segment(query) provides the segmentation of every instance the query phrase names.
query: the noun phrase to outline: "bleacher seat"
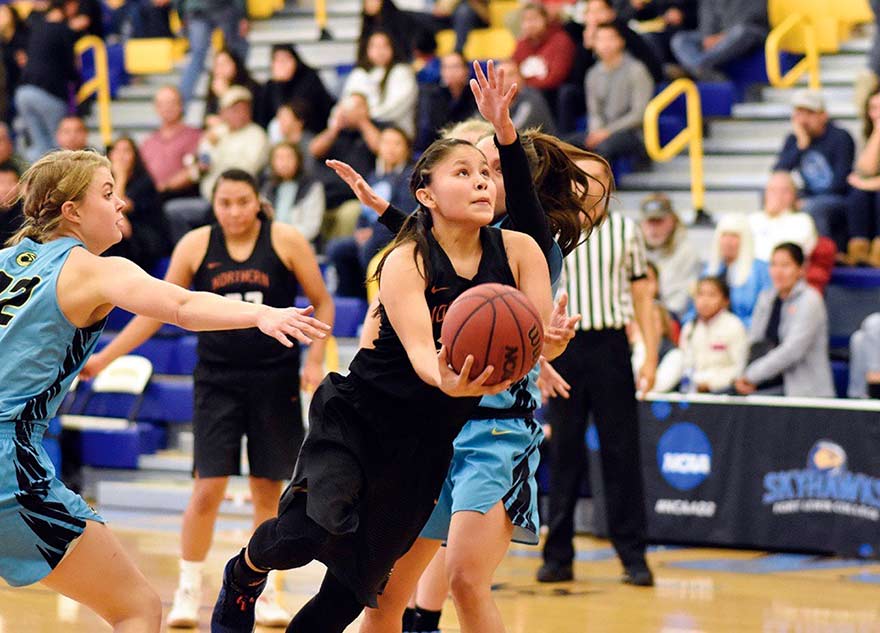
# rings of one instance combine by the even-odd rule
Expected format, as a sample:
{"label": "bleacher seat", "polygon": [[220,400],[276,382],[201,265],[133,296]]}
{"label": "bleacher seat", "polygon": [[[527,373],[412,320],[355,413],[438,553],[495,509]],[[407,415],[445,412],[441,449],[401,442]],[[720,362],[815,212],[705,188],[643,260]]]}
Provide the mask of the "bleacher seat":
{"label": "bleacher seat", "polygon": [[519,3],[515,0],[490,0],[489,7],[489,26],[493,28],[506,28],[505,22],[507,15],[515,11],[519,8]]}
{"label": "bleacher seat", "polygon": [[479,59],[506,59],[512,55],[516,46],[516,40],[510,31],[505,28],[487,28],[485,29],[474,29],[469,34],[463,50],[465,58],[470,60]]}
{"label": "bleacher seat", "polygon": [[[365,300],[353,297],[343,297],[337,296],[333,298],[336,310],[333,334],[338,337],[356,337],[365,317],[368,305]],[[309,300],[305,297],[297,297],[295,304],[296,307],[303,308],[309,305]]]}
{"label": "bleacher seat", "polygon": [[849,364],[845,361],[836,360],[831,362],[832,374],[837,398],[846,398],[847,394],[849,375]]}
{"label": "bleacher seat", "polygon": [[196,351],[198,339],[196,335],[189,335],[180,337],[174,339],[175,345],[171,365],[166,373],[177,375],[192,375],[197,362],[197,355]]}
{"label": "bleacher seat", "polygon": [[173,38],[167,37],[165,38],[137,38],[129,39],[125,45],[125,68],[128,73],[133,75],[170,74],[174,69],[174,64],[178,59],[177,54],[178,48]]}
{"label": "bleacher seat", "polygon": [[847,348],[850,336],[859,328],[864,318],[880,309],[880,271],[868,268],[838,268],[834,269],[830,282],[826,288],[825,296],[829,322],[831,348]]}
{"label": "bleacher seat", "polygon": [[190,422],[193,417],[193,384],[191,379],[183,378],[165,378],[159,377],[152,380],[145,391],[143,399],[137,417],[138,421],[165,423],[175,423]]}
{"label": "bleacher seat", "polygon": [[451,29],[445,29],[437,32],[435,37],[437,46],[437,55],[440,56],[446,55],[454,51],[456,37],[455,32]]}
{"label": "bleacher seat", "polygon": [[248,16],[253,19],[265,19],[270,17],[274,14],[278,7],[278,2],[275,0],[247,0],[247,8]]}

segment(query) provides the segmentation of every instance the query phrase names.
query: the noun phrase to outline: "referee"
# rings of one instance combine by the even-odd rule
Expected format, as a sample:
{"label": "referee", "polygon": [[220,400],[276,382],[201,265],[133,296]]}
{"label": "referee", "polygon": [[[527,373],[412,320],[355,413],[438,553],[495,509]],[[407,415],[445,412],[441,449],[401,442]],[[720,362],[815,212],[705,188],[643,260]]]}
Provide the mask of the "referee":
{"label": "referee", "polygon": [[653,577],[645,559],[645,509],[640,465],[636,394],[626,327],[634,317],[641,328],[648,354],[639,375],[640,390],[647,392],[653,385],[657,362],[657,335],[651,314],[653,300],[646,276],[646,261],[643,237],[635,221],[614,213],[565,259],[566,284],[572,313],[583,314],[578,331],[565,352],[551,365],[571,387],[569,397],[552,397],[546,405],[546,420],[551,424],[550,451],[551,456],[549,532],[543,551],[544,563],[536,575],[539,582],[556,582],[572,580],[574,512],[581,481],[587,466],[585,436],[589,413],[593,411],[600,442],[602,473],[610,537],[624,568],[623,582],[641,586],[653,586]]}

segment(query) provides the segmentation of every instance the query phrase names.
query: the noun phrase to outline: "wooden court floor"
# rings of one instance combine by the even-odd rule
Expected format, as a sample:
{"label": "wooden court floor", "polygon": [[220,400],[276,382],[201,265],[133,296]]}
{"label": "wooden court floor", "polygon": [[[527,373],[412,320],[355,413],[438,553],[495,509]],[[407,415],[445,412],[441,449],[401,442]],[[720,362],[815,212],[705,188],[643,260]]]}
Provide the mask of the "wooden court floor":
{"label": "wooden court floor", "polygon": [[[497,573],[495,595],[509,633],[809,633],[880,633],[880,565],[844,560],[709,549],[654,548],[648,556],[658,582],[654,588],[633,588],[618,583],[620,568],[606,541],[579,537],[576,582],[545,586],[534,582],[534,573],[540,561],[537,549],[515,546]],[[36,633],[109,631],[108,627],[87,610],[38,586],[15,590],[0,584],[0,633]],[[166,613],[176,584],[179,516],[169,515],[107,514],[116,532],[163,597]],[[248,527],[244,520],[222,519],[209,561],[200,631],[208,631],[208,621],[223,564],[244,542]],[[303,604],[317,587],[322,574],[321,566],[314,565],[284,575],[282,601],[292,610]],[[448,603],[441,625],[447,633],[459,631],[453,607]]]}

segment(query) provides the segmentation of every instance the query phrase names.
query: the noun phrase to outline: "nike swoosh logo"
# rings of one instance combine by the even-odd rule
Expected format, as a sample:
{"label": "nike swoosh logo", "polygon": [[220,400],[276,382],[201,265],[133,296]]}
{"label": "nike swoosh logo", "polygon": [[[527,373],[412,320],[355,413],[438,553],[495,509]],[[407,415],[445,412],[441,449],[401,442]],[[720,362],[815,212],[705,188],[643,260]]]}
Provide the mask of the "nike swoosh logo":
{"label": "nike swoosh logo", "polygon": [[435,286],[431,288],[430,293],[435,294],[442,291],[449,290],[449,287],[437,287]]}
{"label": "nike swoosh logo", "polygon": [[492,432],[491,430],[491,435],[495,436],[499,436],[509,434],[514,432],[510,430],[504,431],[499,430],[497,427],[493,427]]}

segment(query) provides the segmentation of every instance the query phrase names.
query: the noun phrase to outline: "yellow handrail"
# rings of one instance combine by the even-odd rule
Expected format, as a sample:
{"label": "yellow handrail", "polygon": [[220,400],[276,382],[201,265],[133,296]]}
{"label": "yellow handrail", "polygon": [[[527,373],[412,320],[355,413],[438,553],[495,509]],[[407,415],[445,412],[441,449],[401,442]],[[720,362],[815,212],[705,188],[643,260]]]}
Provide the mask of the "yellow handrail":
{"label": "yellow handrail", "polygon": [[[662,162],[669,161],[687,148],[689,150],[692,200],[694,210],[698,212],[703,210],[705,193],[703,166],[703,125],[700,96],[695,83],[688,79],[678,79],[651,100],[646,108],[643,120],[646,150],[652,160]],[[678,135],[663,147],[660,146],[659,122],[660,113],[682,94],[686,97],[687,126]]]}
{"label": "yellow handrail", "polygon": [[[791,14],[771,31],[766,39],[765,46],[766,68],[769,81],[772,86],[780,88],[787,88],[793,86],[805,73],[809,73],[809,86],[813,89],[821,89],[820,75],[819,52],[815,27],[808,17],[802,14]],[[780,63],[781,40],[796,27],[801,27],[805,50],[804,57],[783,76],[781,72]]]}
{"label": "yellow handrail", "polygon": [[326,0],[315,0],[315,20],[320,32],[324,32],[327,25],[327,15]]}
{"label": "yellow handrail", "polygon": [[95,75],[81,86],[77,94],[77,100],[80,104],[94,94],[97,95],[99,118],[99,125],[102,141],[106,147],[112,142],[112,127],[110,109],[110,96],[107,54],[104,42],[97,36],[90,35],[82,38],[77,41],[74,49],[77,56],[81,56],[90,49],[94,51],[94,59]]}

